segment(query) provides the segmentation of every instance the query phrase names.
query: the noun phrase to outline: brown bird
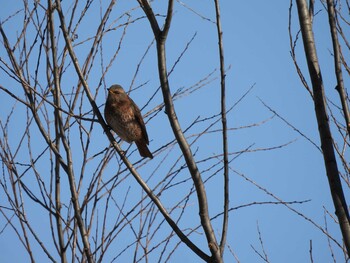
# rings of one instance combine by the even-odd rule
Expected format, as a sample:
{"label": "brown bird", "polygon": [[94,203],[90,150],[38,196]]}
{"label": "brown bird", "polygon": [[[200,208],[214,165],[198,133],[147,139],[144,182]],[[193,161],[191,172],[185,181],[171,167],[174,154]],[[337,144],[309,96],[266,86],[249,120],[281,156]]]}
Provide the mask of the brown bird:
{"label": "brown bird", "polygon": [[126,94],[123,88],[119,85],[112,85],[108,90],[108,95],[107,100],[105,106],[104,115],[107,123],[116,134],[123,140],[129,143],[135,142],[141,156],[145,157],[154,158],[147,146],[149,143],[148,135],[146,129],[140,110],[133,100]]}

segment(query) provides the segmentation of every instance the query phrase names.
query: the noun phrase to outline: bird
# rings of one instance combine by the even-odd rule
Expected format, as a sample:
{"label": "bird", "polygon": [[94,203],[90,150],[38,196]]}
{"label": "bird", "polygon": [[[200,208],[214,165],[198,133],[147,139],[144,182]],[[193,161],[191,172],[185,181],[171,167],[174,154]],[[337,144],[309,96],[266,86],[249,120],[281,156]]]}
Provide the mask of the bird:
{"label": "bird", "polygon": [[142,117],[140,110],[133,100],[131,99],[120,85],[114,83],[108,90],[108,94],[105,106],[104,113],[105,119],[109,127],[123,140],[129,143],[135,142],[136,145],[141,156],[144,157],[153,158],[153,156],[149,149],[147,145],[149,145],[149,140],[145,124]]}

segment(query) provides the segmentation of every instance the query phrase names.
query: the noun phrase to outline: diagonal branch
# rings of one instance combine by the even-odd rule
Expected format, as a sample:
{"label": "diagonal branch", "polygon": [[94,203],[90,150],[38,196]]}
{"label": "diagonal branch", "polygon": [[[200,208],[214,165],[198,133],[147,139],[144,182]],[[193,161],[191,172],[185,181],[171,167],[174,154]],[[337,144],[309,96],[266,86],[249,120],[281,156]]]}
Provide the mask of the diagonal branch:
{"label": "diagonal branch", "polygon": [[329,19],[330,30],[331,32],[334,57],[335,74],[337,79],[337,83],[336,90],[338,91],[340,98],[343,112],[346,124],[347,132],[350,135],[350,116],[349,109],[347,101],[347,95],[345,90],[341,67],[342,61],[341,62],[340,48],[337,31],[335,17],[334,3],[333,0],[327,0],[328,13]]}
{"label": "diagonal branch", "polygon": [[169,0],[168,8],[167,13],[167,14],[163,30],[162,31],[162,38],[166,39],[169,31],[172,19],[173,9],[174,2],[173,0]]}
{"label": "diagonal branch", "polygon": [[345,246],[349,256],[350,254],[350,221],[348,209],[341,182],[334,150],[332,135],[330,128],[326,104],[326,98],[322,78],[320,67],[318,61],[316,50],[314,37],[312,29],[312,25],[307,6],[306,0],[296,0],[300,25],[303,39],[305,54],[313,89],[315,110],[318,126],[325,167],[336,215],[337,215]]}
{"label": "diagonal branch", "polygon": [[147,17],[150,22],[150,24],[151,26],[155,37],[157,38],[160,36],[161,32],[157,21],[153,11],[151,7],[148,2],[148,1],[141,0],[137,0]]}

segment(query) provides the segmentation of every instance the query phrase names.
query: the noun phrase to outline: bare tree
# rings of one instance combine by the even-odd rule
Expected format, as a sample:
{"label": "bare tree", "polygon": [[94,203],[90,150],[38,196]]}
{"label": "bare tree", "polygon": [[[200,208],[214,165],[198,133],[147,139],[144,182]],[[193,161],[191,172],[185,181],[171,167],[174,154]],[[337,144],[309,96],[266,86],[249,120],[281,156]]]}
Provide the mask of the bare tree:
{"label": "bare tree", "polygon": [[[248,88],[234,101],[227,99],[226,78],[230,68],[225,62],[223,33],[219,0],[210,1],[210,18],[180,0],[156,1],[95,1],[24,1],[20,8],[0,21],[1,44],[0,55],[0,94],[5,101],[0,120],[1,194],[0,207],[1,223],[0,236],[5,236],[6,232],[13,234],[31,262],[43,261],[64,262],[118,262],[127,260],[133,262],[173,262],[175,257],[184,250],[203,262],[222,262],[227,258],[240,263],[236,248],[227,241],[232,236],[230,214],[240,209],[265,205],[283,207],[305,220],[324,235],[331,244],[343,250],[341,242],[317,222],[294,207],[310,200],[284,200],[234,167],[232,162],[246,154],[281,149],[291,144],[294,140],[269,147],[255,147],[254,142],[238,150],[230,140],[230,133],[239,130],[256,129],[275,119],[281,119],[306,139],[306,136],[265,103],[272,116],[259,121],[232,127],[227,118],[247,97],[255,86]],[[116,83],[123,84],[124,88],[140,107],[150,134],[150,148],[154,156],[153,160],[141,158],[134,145],[125,144],[108,127],[102,115],[108,87]],[[217,49],[209,51],[216,55],[216,66],[180,86],[179,79],[173,79],[183,60],[191,56],[191,48],[197,37],[197,32],[181,43],[170,37],[172,30],[178,30],[174,24],[178,21],[176,8],[187,11],[211,27],[205,38],[215,39]],[[337,193],[341,188],[340,180],[349,182],[348,166],[344,152],[348,145],[348,133],[339,119],[333,118],[343,140],[342,145],[325,136],[330,150],[333,146],[333,158],[342,162],[344,172],[338,182],[329,177]],[[230,186],[232,175],[242,179],[267,199],[230,205]],[[187,122],[183,120],[186,114],[178,105],[184,101],[195,102],[209,87],[214,89],[217,99],[212,99],[208,112]],[[256,233],[258,245],[251,245],[253,255],[266,262],[271,261],[269,245],[264,242],[267,233],[258,221]],[[338,67],[339,80],[338,86],[344,117],[348,100]],[[345,198],[334,194],[338,216],[347,214]],[[349,70],[339,47],[334,51],[336,64],[340,63]],[[333,12],[333,28],[345,39],[337,16]],[[313,243],[309,242],[309,257],[313,260]],[[207,138],[216,143],[208,147]],[[179,50],[170,50],[174,43]],[[347,232],[345,220],[341,225]],[[310,87],[309,94],[316,96]],[[326,111],[330,104],[324,104]],[[334,170],[331,174],[340,174]]]}
{"label": "bare tree", "polygon": [[[36,261],[31,246],[33,236],[48,258],[55,262],[56,252],[63,263],[75,258],[79,261],[95,262],[111,256],[106,252],[118,239],[119,233],[130,226],[135,241],[114,255],[116,260],[131,245],[136,244],[134,261],[146,260],[156,247],[163,246],[163,251],[158,258],[163,258],[172,237],[176,236],[205,262],[222,262],[228,223],[228,158],[225,96],[225,74],[219,5],[218,0],[212,5],[216,11],[221,67],[222,114],[205,120],[195,120],[185,131],[180,127],[173,101],[198,90],[213,80],[212,73],[185,90],[181,90],[171,95],[168,78],[176,64],[167,71],[165,45],[172,18],[174,1],[169,1],[164,24],[161,29],[148,1],[139,1],[139,7],[133,6],[114,20],[116,1],[111,0],[108,6],[100,4],[100,20],[95,32],[81,41],[80,28],[88,18],[89,12],[99,4],[95,1],[76,1],[69,6],[63,6],[61,2],[48,0],[46,5],[35,1],[32,6],[24,0],[22,9],[1,23],[0,30],[7,58],[1,58],[3,72],[13,79],[13,87],[1,86],[1,91],[13,100],[13,111],[2,122],[1,157],[6,169],[1,185],[9,203],[0,210],[8,223],[18,235],[32,261]],[[145,115],[156,119],[164,107],[175,137],[153,152],[157,155],[165,151],[170,153],[175,144],[179,145],[186,163],[179,166],[180,159],[170,166],[169,171],[152,189],[136,169],[151,165],[149,160],[135,159],[134,151],[123,151],[103,119],[98,101],[103,101],[104,89],[107,85],[105,79],[118,56],[129,27],[146,17],[150,22],[157,48],[159,77],[164,102],[155,105],[154,97],[160,89],[154,90],[147,103],[154,107]],[[207,127],[194,137],[196,141],[220,119],[222,123],[225,191],[223,197],[225,201],[223,227],[220,244],[218,243],[211,222],[204,183],[185,133],[200,121],[206,121]],[[194,231],[184,231],[179,226],[188,202],[194,192],[197,196],[201,228],[204,232],[211,255],[188,238]],[[28,210],[27,202],[35,202],[48,213],[54,250],[37,231],[31,220],[27,218]],[[181,182],[174,184],[175,176],[184,169],[188,169],[194,185],[167,210],[159,197]],[[26,112],[26,124],[22,129],[21,139],[16,149],[10,142],[11,136],[8,132],[18,111]],[[115,194],[129,178],[130,173],[147,195],[129,204],[130,193],[123,190],[124,196]],[[5,25],[20,14],[23,14],[23,26],[15,42]],[[165,219],[172,231],[166,235],[153,248],[148,245],[162,226]],[[123,32],[111,51],[106,52],[104,42],[118,30]],[[112,147],[97,147],[93,142],[100,133],[102,128]],[[144,54],[140,59],[132,81],[134,83],[139,73],[139,69],[153,44],[152,40]],[[91,89],[90,78],[99,67],[101,75],[96,87]],[[114,176],[105,177],[110,162],[114,166]],[[158,167],[146,169],[148,175],[156,174]],[[120,162],[113,161],[114,151],[119,154]],[[84,45],[85,58],[78,54]],[[166,156],[158,163],[163,166]],[[154,221],[161,213],[163,219]],[[172,214],[179,211],[176,220]],[[139,86],[146,89],[146,82]],[[69,192],[63,189],[69,185]],[[18,89],[20,85],[24,97]],[[140,13],[140,6],[145,14]],[[20,161],[24,155],[29,156]],[[169,259],[173,252],[169,252]]]}

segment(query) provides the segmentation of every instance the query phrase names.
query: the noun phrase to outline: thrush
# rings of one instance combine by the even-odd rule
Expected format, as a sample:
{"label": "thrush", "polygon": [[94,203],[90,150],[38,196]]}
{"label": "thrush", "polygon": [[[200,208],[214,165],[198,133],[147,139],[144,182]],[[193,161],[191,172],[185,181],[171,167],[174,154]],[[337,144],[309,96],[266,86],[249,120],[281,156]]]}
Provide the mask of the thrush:
{"label": "thrush", "polygon": [[105,119],[107,123],[116,134],[123,140],[129,143],[135,142],[139,152],[142,157],[154,158],[147,146],[149,143],[148,135],[146,129],[140,110],[133,100],[127,95],[123,88],[119,85],[112,85],[108,90],[108,95],[107,100],[105,106],[104,113]]}

